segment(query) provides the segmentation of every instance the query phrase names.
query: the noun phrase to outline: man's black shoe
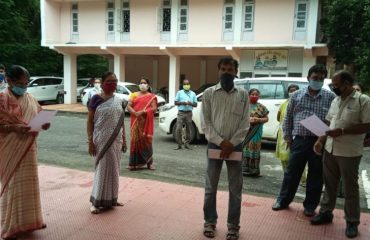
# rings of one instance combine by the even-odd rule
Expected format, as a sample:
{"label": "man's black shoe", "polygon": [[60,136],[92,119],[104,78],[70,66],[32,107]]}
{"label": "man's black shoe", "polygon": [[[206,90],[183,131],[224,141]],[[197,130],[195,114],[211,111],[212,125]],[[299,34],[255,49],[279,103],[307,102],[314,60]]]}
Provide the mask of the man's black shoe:
{"label": "man's black shoe", "polygon": [[311,219],[311,224],[314,225],[319,225],[324,224],[331,223],[333,219],[333,214],[331,212],[327,212],[325,213],[320,213]]}
{"label": "man's black shoe", "polygon": [[272,205],[272,210],[277,211],[282,210],[288,208],[288,206],[283,205],[279,202],[278,201],[276,202]]}
{"label": "man's black shoe", "polygon": [[347,222],[346,230],[345,233],[348,238],[353,238],[357,236],[358,234],[358,229],[357,225],[359,224],[355,223]]}
{"label": "man's black shoe", "polygon": [[304,215],[308,217],[313,217],[315,215],[315,211],[310,209],[306,209],[305,207],[304,211]]}

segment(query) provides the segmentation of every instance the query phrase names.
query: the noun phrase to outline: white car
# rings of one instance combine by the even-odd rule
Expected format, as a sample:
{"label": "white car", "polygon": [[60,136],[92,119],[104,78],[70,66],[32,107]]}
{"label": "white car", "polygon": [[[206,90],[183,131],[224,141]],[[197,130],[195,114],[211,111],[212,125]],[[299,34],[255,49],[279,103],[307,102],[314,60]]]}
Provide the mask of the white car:
{"label": "white car", "polygon": [[36,98],[36,100],[40,102],[45,101],[55,101],[59,104],[63,103],[64,101],[64,91],[63,78],[59,77],[45,76],[32,76],[34,77],[30,77],[27,89],[28,94],[29,93]]}
{"label": "white car", "polygon": [[[279,77],[272,77],[270,78],[260,78],[238,79],[234,81],[236,86],[242,87],[247,90],[254,88],[258,89],[261,93],[259,102],[267,107],[269,111],[269,121],[264,125],[263,134],[263,139],[268,140],[276,141],[279,124],[277,120],[277,115],[280,105],[287,99],[288,95],[287,89],[290,84],[297,84],[301,89],[308,86],[307,78]],[[162,107],[159,116],[159,125],[160,129],[168,134],[173,134],[173,138],[176,139],[176,124],[178,109],[172,102]],[[201,128],[200,122],[201,110],[201,100],[203,93],[197,94],[198,102],[198,106],[193,109],[193,122],[190,137],[190,142],[201,138],[204,134]],[[324,84],[324,88],[329,89],[330,79],[325,79]]]}
{"label": "white car", "polygon": [[[117,87],[115,94],[117,96],[124,100],[128,101],[129,97],[130,94],[134,92],[140,91],[139,86],[136,84],[128,82],[118,82]],[[83,95],[82,102],[83,105],[87,105],[88,97],[88,96],[87,92],[94,88],[86,88],[85,90],[84,88],[82,95]],[[158,108],[159,109],[165,105],[165,100],[163,97],[156,95],[157,98]]]}

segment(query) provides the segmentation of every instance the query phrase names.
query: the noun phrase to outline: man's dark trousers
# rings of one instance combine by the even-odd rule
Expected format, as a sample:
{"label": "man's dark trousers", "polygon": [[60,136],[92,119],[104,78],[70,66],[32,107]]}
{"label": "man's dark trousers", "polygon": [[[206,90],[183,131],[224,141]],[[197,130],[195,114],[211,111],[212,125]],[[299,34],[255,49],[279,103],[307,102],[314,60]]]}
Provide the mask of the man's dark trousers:
{"label": "man's dark trousers", "polygon": [[280,192],[277,200],[283,207],[287,207],[293,200],[299,185],[299,183],[307,162],[308,162],[308,171],[306,187],[306,197],[303,203],[304,208],[310,210],[315,210],[319,203],[323,186],[322,165],[322,157],[314,153],[313,147],[318,137],[310,136],[295,136],[290,151],[290,155],[287,170],[284,174],[284,178]]}

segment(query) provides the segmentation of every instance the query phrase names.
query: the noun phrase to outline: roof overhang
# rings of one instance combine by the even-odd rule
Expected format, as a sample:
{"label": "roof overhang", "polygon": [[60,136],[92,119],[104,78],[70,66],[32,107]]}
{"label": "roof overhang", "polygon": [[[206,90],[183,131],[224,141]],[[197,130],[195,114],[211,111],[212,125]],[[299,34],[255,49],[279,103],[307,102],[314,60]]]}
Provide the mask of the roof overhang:
{"label": "roof overhang", "polygon": [[240,59],[240,53],[244,50],[273,49],[303,49],[305,56],[328,56],[328,49],[326,44],[304,45],[306,44],[251,44],[229,45],[175,45],[177,46],[169,45],[137,45],[129,44],[131,45],[119,44],[102,45],[94,44],[58,44],[54,45],[48,45],[49,48],[65,55],[73,54],[77,55],[90,54],[107,55],[105,54],[118,55],[154,55],[177,56],[215,56],[230,55],[235,58]]}

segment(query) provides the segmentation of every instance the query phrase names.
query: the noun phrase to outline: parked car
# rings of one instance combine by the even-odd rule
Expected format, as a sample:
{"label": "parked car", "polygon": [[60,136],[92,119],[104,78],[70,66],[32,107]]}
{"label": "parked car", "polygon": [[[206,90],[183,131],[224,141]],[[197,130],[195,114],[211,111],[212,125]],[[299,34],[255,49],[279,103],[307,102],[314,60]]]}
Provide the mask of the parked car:
{"label": "parked car", "polygon": [[77,101],[81,101],[83,96],[82,94],[84,89],[89,88],[87,87],[92,87],[92,84],[90,84],[90,78],[80,78],[78,79],[77,80]]}
{"label": "parked car", "polygon": [[[117,88],[115,94],[115,95],[119,97],[128,101],[129,97],[130,94],[134,92],[140,91],[139,86],[136,84],[128,82],[118,82]],[[87,105],[88,98],[88,94],[87,93],[93,88],[87,88],[83,90],[83,94],[82,103],[83,105]],[[158,110],[166,104],[165,100],[163,97],[156,95],[158,104]]]}
{"label": "parked car", "polygon": [[63,78],[59,77],[47,76],[33,76],[32,78],[31,76],[28,85],[27,91],[35,97],[37,101],[41,102],[44,101],[54,101],[59,104],[64,103],[64,85]]}
{"label": "parked car", "polygon": [[213,86],[217,83],[207,83],[205,84],[204,84],[197,89],[193,91],[197,94],[199,94],[203,92],[208,88]]}
{"label": "parked car", "polygon": [[[268,140],[276,141],[279,124],[276,117],[280,106],[288,97],[288,93],[287,89],[290,84],[297,84],[301,89],[308,86],[307,78],[279,77],[273,77],[271,78],[258,78],[240,79],[234,80],[236,86],[246,89],[247,91],[252,88],[256,88],[260,90],[261,93],[259,102],[267,107],[269,111],[269,122],[264,124],[263,139]],[[176,139],[176,124],[178,111],[174,104],[167,104],[161,108],[159,116],[159,125],[160,129],[168,134],[172,134],[174,139]],[[190,129],[190,141],[202,138],[204,134],[201,128],[200,122],[201,110],[201,102],[203,93],[197,94],[198,106],[193,109],[193,120],[192,129]],[[326,79],[324,82],[324,88],[329,89],[330,79]]]}

